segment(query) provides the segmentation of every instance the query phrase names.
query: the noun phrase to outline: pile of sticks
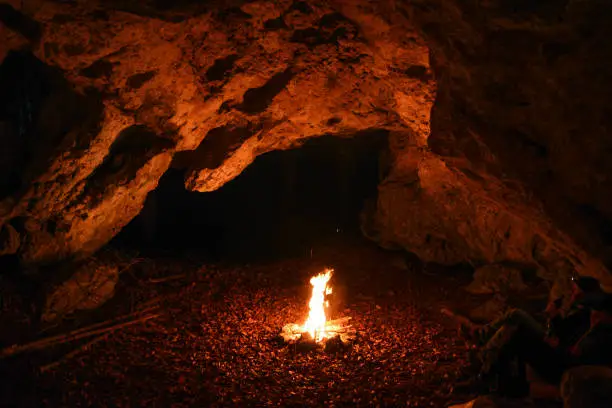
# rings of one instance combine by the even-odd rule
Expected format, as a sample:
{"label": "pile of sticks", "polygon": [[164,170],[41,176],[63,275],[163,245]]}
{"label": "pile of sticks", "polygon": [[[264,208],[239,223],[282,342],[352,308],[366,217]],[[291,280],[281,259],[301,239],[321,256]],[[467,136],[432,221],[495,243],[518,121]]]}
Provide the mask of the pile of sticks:
{"label": "pile of sticks", "polygon": [[[346,343],[352,341],[355,337],[356,331],[349,323],[351,319],[349,316],[337,319],[326,322],[326,328],[327,332],[339,337],[341,341]],[[293,324],[288,324],[283,327],[280,335],[286,343],[292,343],[298,341],[304,341],[307,337],[307,333],[302,331],[303,330],[301,325]]]}
{"label": "pile of sticks", "polygon": [[65,355],[63,359],[54,363],[41,367],[41,371],[43,372],[58,365],[62,361],[72,357],[82,351],[87,349],[94,344],[106,339],[111,333],[117,330],[140,323],[159,317],[161,313],[153,313],[159,306],[155,305],[132,313],[106,321],[98,323],[71,331],[67,333],[57,335],[41,339],[25,344],[16,344],[8,347],[0,351],[0,359],[27,352],[36,351],[71,342],[95,336],[95,338],[77,349]]}

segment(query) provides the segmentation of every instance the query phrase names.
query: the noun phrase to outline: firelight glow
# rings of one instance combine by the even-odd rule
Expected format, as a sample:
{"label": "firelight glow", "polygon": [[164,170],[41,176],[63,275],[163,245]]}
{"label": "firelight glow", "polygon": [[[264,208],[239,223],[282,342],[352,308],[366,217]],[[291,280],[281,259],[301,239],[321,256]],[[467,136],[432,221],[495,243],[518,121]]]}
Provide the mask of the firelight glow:
{"label": "firelight glow", "polygon": [[334,335],[334,334],[327,325],[327,319],[326,310],[330,303],[324,298],[328,295],[332,293],[332,289],[328,284],[334,269],[326,269],[324,272],[312,277],[310,280],[312,287],[312,294],[309,303],[309,312],[308,317],[302,328],[303,332],[308,332],[315,342],[320,342],[325,339]]}
{"label": "firelight glow", "polygon": [[309,311],[307,319],[303,325],[292,323],[284,325],[280,335],[287,343],[294,343],[304,339],[308,343],[308,339],[303,338],[307,336],[314,342],[321,345],[325,343],[328,339],[337,338],[343,344],[347,344],[355,339],[356,331],[349,323],[352,317],[344,317],[334,320],[328,320],[327,309],[329,306],[326,296],[332,293],[332,289],[329,285],[329,281],[333,273],[333,269],[327,269],[323,272],[310,278],[310,283],[312,287],[312,292],[309,304]]}

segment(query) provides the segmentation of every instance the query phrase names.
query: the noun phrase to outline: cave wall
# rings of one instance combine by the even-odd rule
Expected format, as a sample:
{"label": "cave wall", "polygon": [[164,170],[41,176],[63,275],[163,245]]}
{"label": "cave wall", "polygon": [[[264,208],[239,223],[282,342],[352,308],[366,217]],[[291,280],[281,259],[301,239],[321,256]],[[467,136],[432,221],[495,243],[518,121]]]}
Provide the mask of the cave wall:
{"label": "cave wall", "polygon": [[398,10],[417,26],[429,44],[438,86],[431,122],[431,135],[428,142],[432,152],[463,174],[462,178],[474,180],[494,203],[493,208],[524,220],[510,223],[515,226],[526,225],[521,231],[532,230],[523,246],[527,251],[532,246],[531,260],[551,271],[573,269],[610,280],[604,264],[609,260],[612,168],[609,159],[612,123],[607,101],[612,85],[612,48],[610,44],[612,4],[602,1],[578,1],[556,0],[536,2],[492,0],[483,2],[422,1],[398,3]]}
{"label": "cave wall", "polygon": [[[32,119],[33,134],[44,133],[59,107],[69,99],[98,101],[89,127],[67,116],[50,144],[33,144],[31,158],[37,154],[45,160],[27,161],[20,189],[0,201],[3,247],[0,251],[18,253],[24,263],[49,262],[93,253],[139,213],[145,199],[174,159],[188,168],[185,188],[196,191],[214,191],[241,173],[260,154],[297,147],[306,139],[327,134],[346,136],[370,129],[389,129],[391,170],[379,187],[379,198],[363,214],[363,232],[385,247],[407,249],[428,260],[449,264],[467,261],[475,264],[510,261],[540,268],[542,274],[553,279],[576,271],[608,278],[601,260],[607,256],[609,202],[608,117],[604,98],[610,86],[609,30],[604,17],[610,9],[597,2],[545,1],[537,3],[505,0],[473,1],[420,0],[416,1],[300,1],[158,2],[82,1],[67,4],[38,0],[19,12],[3,7],[0,58],[6,61],[10,49],[28,53],[54,72],[64,91],[39,103],[51,113]],[[14,118],[2,117],[2,141],[12,141],[17,128]]]}

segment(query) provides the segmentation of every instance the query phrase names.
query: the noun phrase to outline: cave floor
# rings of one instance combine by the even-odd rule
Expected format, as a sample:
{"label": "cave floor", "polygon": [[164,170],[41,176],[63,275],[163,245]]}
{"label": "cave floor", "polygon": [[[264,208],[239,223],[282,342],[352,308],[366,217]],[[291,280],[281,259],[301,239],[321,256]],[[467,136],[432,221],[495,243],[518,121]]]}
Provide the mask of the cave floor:
{"label": "cave floor", "polygon": [[[115,332],[69,358],[64,355],[81,346],[77,341],[50,352],[27,357],[31,366],[37,366],[35,381],[29,383],[30,392],[21,395],[21,406],[333,406],[341,405],[426,406],[442,407],[462,399],[451,395],[450,390],[464,362],[466,348],[453,327],[439,312],[441,305],[459,303],[464,296],[458,288],[470,279],[463,274],[426,274],[410,266],[401,269],[390,254],[370,245],[350,244],[319,249],[311,256],[247,265],[203,264],[193,259],[144,259],[123,275],[115,298],[104,308],[109,318],[146,306],[159,305],[159,317]],[[272,341],[285,323],[302,323],[306,315],[310,276],[321,271],[325,265],[335,268],[336,309],[332,317],[350,316],[359,334],[354,345],[343,352],[329,353],[322,351],[299,352],[295,348]],[[40,374],[40,367],[52,361],[61,361]]]}

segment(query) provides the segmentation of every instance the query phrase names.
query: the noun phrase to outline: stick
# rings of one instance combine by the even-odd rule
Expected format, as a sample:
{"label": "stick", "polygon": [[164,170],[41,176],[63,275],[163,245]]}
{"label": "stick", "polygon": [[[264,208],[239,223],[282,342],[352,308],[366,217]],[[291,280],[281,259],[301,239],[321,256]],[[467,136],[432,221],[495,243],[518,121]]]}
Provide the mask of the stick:
{"label": "stick", "polygon": [[[158,303],[164,298],[161,295],[146,301],[138,305],[138,306],[142,307],[146,306],[153,305],[156,303]],[[155,305],[155,306],[148,307],[144,309],[140,310],[142,311],[150,309],[157,307],[159,307],[159,305]]]}
{"label": "stick", "polygon": [[136,264],[137,264],[143,261],[143,259],[141,258],[134,258],[136,259],[132,259],[125,267],[120,270],[119,270],[118,274],[120,274],[126,271]]}
{"label": "stick", "polygon": [[45,339],[38,340],[35,342],[54,339],[56,337],[75,335],[83,332],[92,330],[96,328],[119,322],[128,318],[136,316],[152,310],[158,307],[158,305],[154,305],[138,311],[112,319],[97,323],[81,328],[76,329],[64,335],[59,335]]}
{"label": "stick", "polygon": [[342,325],[346,323],[352,319],[351,317],[344,317],[342,318],[341,318],[333,320],[326,322],[326,325]]}
{"label": "stick", "polygon": [[77,333],[72,332],[67,334],[55,336],[30,343],[22,345],[13,345],[0,351],[0,358],[2,358],[28,351],[41,349],[55,345],[72,341],[102,333],[108,333],[119,329],[125,327],[151,319],[158,317],[162,314],[156,314],[152,315],[148,315],[134,320],[95,330],[88,331],[84,331],[85,329],[76,330]]}
{"label": "stick", "polygon": [[106,333],[86,343],[82,346],[78,348],[67,354],[59,360],[41,367],[40,368],[40,372],[43,373],[52,369],[56,367],[65,361],[75,356],[79,353],[86,350],[95,344],[102,341],[107,339],[110,333]]}
{"label": "stick", "polygon": [[186,275],[184,272],[183,274],[179,274],[166,277],[162,278],[156,278],[158,279],[153,278],[149,279],[148,282],[153,283],[161,283],[173,280],[180,279],[186,276]]}

